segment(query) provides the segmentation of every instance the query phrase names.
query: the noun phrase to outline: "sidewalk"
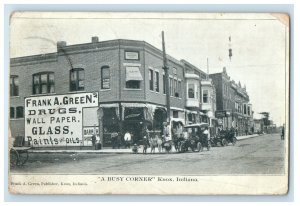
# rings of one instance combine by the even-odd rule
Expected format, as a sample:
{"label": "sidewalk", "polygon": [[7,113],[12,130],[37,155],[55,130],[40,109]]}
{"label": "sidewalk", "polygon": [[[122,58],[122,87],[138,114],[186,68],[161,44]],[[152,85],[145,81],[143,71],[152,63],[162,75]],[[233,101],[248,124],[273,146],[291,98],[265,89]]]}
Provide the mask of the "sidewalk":
{"label": "sidewalk", "polygon": [[[30,149],[29,152],[34,153],[81,153],[100,154],[132,154],[132,149],[121,149],[103,148],[105,149],[97,150],[52,150],[38,150]],[[258,134],[253,134],[255,135],[239,136],[237,137],[237,141],[242,140],[259,136]],[[142,152],[142,148],[139,148],[139,152],[137,153],[141,154]],[[146,153],[150,153],[150,148],[148,148]]]}
{"label": "sidewalk", "polygon": [[239,136],[235,137],[238,139],[236,140],[241,140],[255,137],[260,136],[257,134],[253,134],[253,135]]}
{"label": "sidewalk", "polygon": [[[90,153],[99,154],[103,153],[110,154],[117,154],[132,153],[132,149],[119,149],[103,148],[105,149],[97,150],[63,150],[35,150],[33,149],[29,150],[29,152],[34,153]],[[143,150],[139,149],[139,153],[140,152]]]}

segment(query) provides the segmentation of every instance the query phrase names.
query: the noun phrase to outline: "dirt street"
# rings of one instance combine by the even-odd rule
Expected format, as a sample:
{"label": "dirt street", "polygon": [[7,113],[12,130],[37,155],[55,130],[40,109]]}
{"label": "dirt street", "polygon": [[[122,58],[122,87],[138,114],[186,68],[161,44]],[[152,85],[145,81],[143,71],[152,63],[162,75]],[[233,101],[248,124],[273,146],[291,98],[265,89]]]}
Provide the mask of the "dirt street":
{"label": "dirt street", "polygon": [[12,173],[29,173],[88,174],[111,174],[124,175],[128,174],[157,175],[216,175],[220,174],[224,175],[261,174],[284,174],[284,141],[281,141],[279,134],[270,134],[238,141],[234,147],[230,144],[226,147],[214,147],[208,152],[205,147],[203,152],[172,153],[168,154],[82,154],[77,153],[71,154],[62,153],[58,154],[34,153],[30,153],[29,161],[24,166],[12,168]]}

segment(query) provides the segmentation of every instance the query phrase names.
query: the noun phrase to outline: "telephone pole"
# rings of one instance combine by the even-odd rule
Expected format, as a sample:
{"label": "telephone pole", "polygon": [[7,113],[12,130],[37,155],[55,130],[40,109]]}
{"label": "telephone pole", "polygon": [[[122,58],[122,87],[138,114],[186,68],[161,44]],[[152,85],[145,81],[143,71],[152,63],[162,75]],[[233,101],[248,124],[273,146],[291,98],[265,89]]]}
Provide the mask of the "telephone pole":
{"label": "telephone pole", "polygon": [[162,42],[163,58],[163,67],[165,74],[165,81],[166,95],[166,99],[167,115],[167,121],[169,124],[170,120],[170,99],[169,82],[169,70],[167,62],[165,47],[164,35],[164,31],[162,31]]}

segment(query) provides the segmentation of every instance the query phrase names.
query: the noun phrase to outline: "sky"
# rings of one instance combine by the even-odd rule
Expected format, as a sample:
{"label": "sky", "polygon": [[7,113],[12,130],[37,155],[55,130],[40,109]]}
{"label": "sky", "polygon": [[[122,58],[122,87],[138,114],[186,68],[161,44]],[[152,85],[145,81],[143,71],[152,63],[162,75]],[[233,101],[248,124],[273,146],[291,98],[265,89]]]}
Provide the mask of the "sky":
{"label": "sky", "polygon": [[[236,82],[240,81],[243,87],[245,84],[255,113],[254,117],[259,118],[259,112],[270,112],[271,119],[278,125],[284,124],[285,115],[285,71],[287,58],[286,53],[286,26],[280,21],[270,14],[191,14],[147,14],[143,13],[135,14],[122,13],[117,15],[109,13],[42,13],[15,13],[10,19],[10,57],[16,57],[55,52],[57,41],[66,41],[68,45],[87,43],[91,42],[91,36],[98,36],[100,41],[116,39],[129,39],[146,41],[161,50],[161,31],[165,32],[166,49],[167,53],[178,60],[185,59],[207,73],[207,58],[209,63],[209,73],[221,72],[223,67],[226,67],[228,75]],[[233,55],[230,62],[228,55],[228,48],[231,46]],[[231,36],[231,42],[228,41]]]}

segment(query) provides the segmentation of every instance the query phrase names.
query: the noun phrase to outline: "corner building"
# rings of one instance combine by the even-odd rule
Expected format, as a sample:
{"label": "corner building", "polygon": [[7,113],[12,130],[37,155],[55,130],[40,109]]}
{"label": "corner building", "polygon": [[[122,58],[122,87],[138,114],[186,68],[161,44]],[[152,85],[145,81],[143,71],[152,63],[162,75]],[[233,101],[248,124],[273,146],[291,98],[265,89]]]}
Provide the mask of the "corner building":
{"label": "corner building", "polygon": [[[86,108],[83,113],[83,140],[88,140],[93,133],[98,133],[104,146],[112,146],[112,134],[117,132],[122,135],[129,130],[133,135],[133,140],[138,143],[143,136],[143,131],[146,127],[152,135],[162,132],[162,123],[167,120],[166,105],[166,90],[165,85],[166,77],[163,68],[162,51],[143,41],[124,40],[122,39],[98,42],[98,37],[92,37],[91,43],[72,45],[68,46],[66,42],[62,41],[57,43],[57,52],[23,57],[12,58],[10,64],[10,126],[13,136],[24,136],[25,132],[24,125],[24,98],[34,96],[95,92],[99,92],[99,103],[97,108]],[[183,64],[174,58],[167,55],[168,62],[171,111],[171,122],[177,122],[174,132],[180,131],[183,125],[187,123],[186,114],[196,112],[186,109],[186,90]],[[90,146],[92,142],[88,141],[81,146]],[[91,114],[97,113],[97,117]]]}

